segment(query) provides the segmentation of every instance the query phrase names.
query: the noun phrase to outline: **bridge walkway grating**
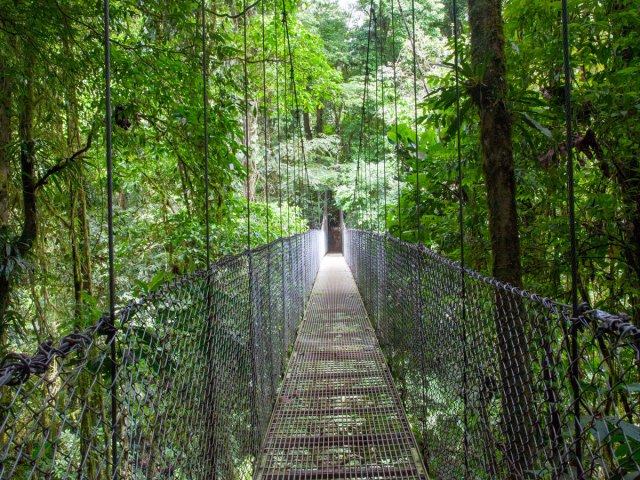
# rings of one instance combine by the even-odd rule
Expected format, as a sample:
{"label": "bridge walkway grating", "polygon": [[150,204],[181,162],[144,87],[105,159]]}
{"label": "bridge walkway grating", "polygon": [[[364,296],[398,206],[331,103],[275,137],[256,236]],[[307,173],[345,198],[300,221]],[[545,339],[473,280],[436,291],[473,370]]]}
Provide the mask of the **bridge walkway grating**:
{"label": "bridge walkway grating", "polygon": [[293,479],[427,479],[411,429],[351,272],[342,256],[329,254],[323,259],[295,345],[264,442],[261,457],[255,478],[260,480]]}

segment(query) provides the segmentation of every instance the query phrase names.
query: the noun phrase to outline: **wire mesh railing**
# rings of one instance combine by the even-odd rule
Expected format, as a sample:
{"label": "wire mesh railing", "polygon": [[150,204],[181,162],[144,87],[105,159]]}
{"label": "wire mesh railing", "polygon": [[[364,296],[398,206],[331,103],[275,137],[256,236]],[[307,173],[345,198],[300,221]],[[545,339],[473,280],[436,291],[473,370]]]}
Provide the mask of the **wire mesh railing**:
{"label": "wire mesh railing", "polygon": [[207,270],[188,275],[121,309],[116,316],[115,332],[110,333],[106,316],[94,327],[39,346],[36,355],[10,354],[0,365],[0,479],[59,479],[72,477],[80,479],[201,478],[250,478],[288,356],[326,246],[326,231],[312,230],[232,257],[224,258]]}
{"label": "wire mesh railing", "polygon": [[586,308],[578,318],[573,318],[569,308],[465,269],[463,292],[460,266],[420,246],[404,243],[387,235],[359,230],[345,230],[345,254],[389,363],[431,477],[439,479],[636,479],[640,476],[640,330],[625,318]]}

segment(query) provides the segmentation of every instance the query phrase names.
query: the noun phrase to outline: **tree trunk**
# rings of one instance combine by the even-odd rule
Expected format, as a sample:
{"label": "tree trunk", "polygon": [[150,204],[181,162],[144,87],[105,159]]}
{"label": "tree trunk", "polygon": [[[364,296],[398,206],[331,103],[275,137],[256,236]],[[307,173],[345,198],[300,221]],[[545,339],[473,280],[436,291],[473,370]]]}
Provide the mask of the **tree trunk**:
{"label": "tree trunk", "polygon": [[316,134],[319,135],[324,133],[324,109],[322,105],[317,108],[316,113]]}
{"label": "tree trunk", "polygon": [[[624,212],[624,216],[626,220],[626,228],[622,228],[625,241],[622,248],[626,261],[633,275],[629,275],[629,280],[636,289],[640,288],[640,173],[640,162],[639,158],[631,153],[629,153],[626,159],[614,161],[616,165],[618,174],[614,177],[619,185],[625,207]],[[640,325],[640,307],[633,305],[633,316],[635,324]]]}
{"label": "tree trunk", "polygon": [[[20,117],[19,122],[20,157],[23,203],[23,222],[21,236],[11,244],[8,253],[6,247],[2,253],[2,260],[5,265],[9,262],[9,257],[17,255],[24,257],[29,254],[37,235],[37,216],[35,166],[35,144],[33,136],[33,56],[26,48],[23,54],[24,58],[24,89],[19,100]],[[11,289],[11,275],[2,274],[0,278],[0,346],[6,344],[6,326],[5,316],[9,303],[9,297]],[[0,88],[9,90],[0,92],[3,98],[0,104],[0,121],[9,126],[8,131],[0,133],[2,141],[10,140],[10,113],[5,110],[10,104],[11,95],[9,78],[0,76],[1,84]],[[8,172],[9,157],[7,153],[7,145],[0,144],[0,165]],[[4,242],[8,243],[9,232],[5,231],[5,237]],[[7,189],[10,177],[5,183]],[[8,71],[0,68],[0,72]]]}
{"label": "tree trunk", "polygon": [[[521,287],[520,247],[516,207],[516,192],[512,140],[512,120],[507,105],[507,89],[503,26],[500,0],[469,0],[469,18],[471,30],[471,54],[474,71],[483,73],[477,85],[473,86],[470,93],[479,110],[481,143],[483,158],[483,168],[487,190],[490,232],[493,260],[493,274],[497,279]],[[502,398],[502,426],[506,439],[505,467],[512,479],[525,479],[533,461],[531,447],[533,442],[529,376],[527,361],[527,344],[524,321],[519,315],[516,300],[509,292],[498,290],[496,296],[497,315],[495,319],[500,366]]]}
{"label": "tree trunk", "polygon": [[520,246],[516,210],[514,165],[512,145],[512,119],[506,103],[507,89],[503,31],[500,0],[469,0],[469,16],[471,27],[471,39],[472,61],[475,71],[484,71],[484,75],[472,92],[473,99],[479,108],[481,127],[481,141],[485,179],[487,187],[490,229],[493,257],[493,276],[516,286],[521,286]]}
{"label": "tree trunk", "polygon": [[[11,113],[12,85],[7,58],[0,52],[0,244],[1,260],[3,264],[8,260],[5,256],[6,246],[9,242],[9,223],[11,179],[9,147],[11,143]],[[0,278],[0,357],[6,344],[6,327],[4,319],[8,304],[9,282],[4,273]]]}
{"label": "tree trunk", "polygon": [[303,113],[303,122],[305,137],[308,140],[312,140],[313,137],[312,132],[311,125],[310,116],[309,112],[305,111]]}
{"label": "tree trunk", "polygon": [[[87,212],[87,204],[82,159],[79,159],[79,167],[77,177],[70,180],[70,203],[69,222],[74,294],[74,328],[81,332],[87,325],[87,311],[85,295],[93,295],[90,234]],[[102,476],[100,469],[101,458],[96,447],[97,439],[95,430],[99,420],[97,412],[101,411],[101,392],[95,388],[91,388],[92,374],[85,368],[78,377],[77,396],[78,406],[81,412],[80,425],[80,440],[81,462],[79,466],[78,476],[99,480]],[[80,149],[80,139],[78,105],[75,85],[70,85],[67,101],[67,150],[68,157]],[[87,409],[83,404],[89,404]]]}
{"label": "tree trunk", "polygon": [[32,55],[25,53],[25,82],[24,91],[21,96],[19,129],[20,141],[20,156],[23,202],[23,229],[16,246],[19,253],[23,257],[30,252],[37,236],[37,206],[36,202],[35,151],[35,143],[33,135],[33,82]]}

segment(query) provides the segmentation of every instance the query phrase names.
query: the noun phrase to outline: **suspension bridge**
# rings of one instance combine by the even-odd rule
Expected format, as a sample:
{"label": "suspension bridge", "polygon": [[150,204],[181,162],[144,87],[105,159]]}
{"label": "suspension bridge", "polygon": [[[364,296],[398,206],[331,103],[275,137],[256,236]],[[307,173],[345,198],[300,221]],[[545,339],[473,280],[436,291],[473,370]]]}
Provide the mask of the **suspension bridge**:
{"label": "suspension bridge", "polygon": [[[111,332],[108,315],[92,328],[40,346],[35,355],[9,355],[0,367],[3,409],[0,478],[251,478],[386,478],[616,478],[625,466],[618,459],[635,462],[638,406],[638,329],[620,317],[593,310],[573,318],[570,308],[466,270],[466,321],[462,321],[459,265],[417,245],[405,243],[385,234],[344,228],[344,256],[326,253],[326,231],[314,230],[214,263],[210,269],[181,278],[118,311],[115,331]],[[573,338],[579,344],[578,357],[572,355]],[[110,347],[117,345],[119,352],[114,363]],[[579,382],[569,381],[577,373]]]}
{"label": "suspension bridge", "polygon": [[[207,224],[207,268],[179,278],[119,309],[115,307],[112,190],[109,186],[110,310],[92,327],[40,345],[33,352],[8,354],[0,365],[0,479],[289,479],[640,479],[640,330],[623,315],[564,305],[482,275],[425,248],[381,232],[340,224],[340,251],[327,254],[329,239],[326,212],[321,227],[251,249],[250,202],[247,206],[249,234],[246,252],[211,262]],[[107,132],[110,128],[109,2],[105,0],[106,89]],[[111,186],[112,156],[108,132],[107,161]],[[206,55],[203,2],[203,60]],[[207,148],[205,144],[205,174],[208,183]],[[283,24],[288,38],[285,9]]]}

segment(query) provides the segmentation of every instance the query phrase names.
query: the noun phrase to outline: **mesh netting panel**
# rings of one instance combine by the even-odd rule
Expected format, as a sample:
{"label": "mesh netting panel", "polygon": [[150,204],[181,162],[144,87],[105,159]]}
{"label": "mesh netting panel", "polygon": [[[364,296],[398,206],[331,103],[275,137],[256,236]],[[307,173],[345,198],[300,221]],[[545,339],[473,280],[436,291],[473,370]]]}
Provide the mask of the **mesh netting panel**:
{"label": "mesh netting panel", "polygon": [[466,295],[463,299],[460,266],[423,248],[372,232],[345,230],[345,253],[382,346],[414,430],[429,474],[438,479],[478,478],[611,479],[640,479],[640,355],[640,331],[623,316],[614,316],[598,311],[586,311],[574,321],[569,308],[468,271],[465,276]]}
{"label": "mesh netting panel", "polygon": [[219,262],[210,269],[180,279],[117,312],[115,335],[104,335],[105,320],[82,333],[66,336],[56,345],[49,343],[40,346],[36,355],[11,355],[5,358],[0,369],[0,478],[39,479],[176,478],[250,478],[270,416],[290,348],[326,247],[325,232],[310,231]]}

